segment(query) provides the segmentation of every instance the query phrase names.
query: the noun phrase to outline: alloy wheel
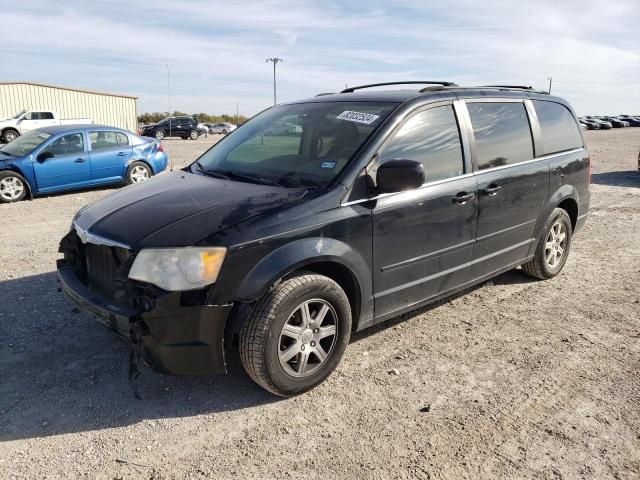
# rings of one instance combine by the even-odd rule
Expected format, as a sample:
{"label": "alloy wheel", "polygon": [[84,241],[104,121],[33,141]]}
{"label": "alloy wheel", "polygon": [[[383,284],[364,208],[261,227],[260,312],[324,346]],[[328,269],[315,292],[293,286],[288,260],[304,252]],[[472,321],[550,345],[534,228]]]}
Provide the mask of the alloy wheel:
{"label": "alloy wheel", "polygon": [[147,180],[149,177],[149,172],[144,166],[138,165],[133,168],[130,174],[130,176],[132,183],[138,183]]}
{"label": "alloy wheel", "polygon": [[559,265],[564,255],[566,244],[567,233],[565,224],[561,221],[556,221],[551,228],[547,237],[545,247],[545,260],[548,267],[553,269]]}
{"label": "alloy wheel", "polygon": [[0,180],[0,197],[7,201],[14,201],[20,198],[24,192],[25,188],[24,183],[17,177],[10,176],[12,177],[6,177]]}
{"label": "alloy wheel", "polygon": [[297,307],[289,317],[281,329],[279,340],[279,349],[278,353],[280,364],[287,374],[294,377],[305,377],[311,375],[321,367],[330,356],[337,342],[338,317],[334,308],[329,302],[321,299],[312,299],[304,302]]}

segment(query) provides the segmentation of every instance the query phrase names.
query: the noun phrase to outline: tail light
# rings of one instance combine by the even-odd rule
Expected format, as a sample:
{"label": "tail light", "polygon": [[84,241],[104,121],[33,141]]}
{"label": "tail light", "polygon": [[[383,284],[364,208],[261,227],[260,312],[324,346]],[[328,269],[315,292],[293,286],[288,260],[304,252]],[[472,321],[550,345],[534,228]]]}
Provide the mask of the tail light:
{"label": "tail light", "polygon": [[160,143],[158,143],[158,146],[157,151],[160,152],[164,152],[164,148],[162,144]]}

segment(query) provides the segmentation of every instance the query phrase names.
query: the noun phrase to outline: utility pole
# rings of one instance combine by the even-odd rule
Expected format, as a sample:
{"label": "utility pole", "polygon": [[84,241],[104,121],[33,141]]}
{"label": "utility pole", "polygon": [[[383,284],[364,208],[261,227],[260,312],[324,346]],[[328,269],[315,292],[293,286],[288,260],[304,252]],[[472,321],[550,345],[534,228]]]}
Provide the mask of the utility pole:
{"label": "utility pole", "polygon": [[275,106],[277,102],[276,99],[276,67],[277,63],[282,62],[283,62],[283,59],[274,57],[266,59],[266,62],[272,62],[273,64],[273,80],[274,100],[274,104]]}
{"label": "utility pole", "polygon": [[549,82],[548,92],[549,94],[551,93],[552,81],[552,77],[547,77],[547,78]]}
{"label": "utility pole", "polygon": [[236,126],[239,126],[239,115],[238,104],[237,102],[235,103],[236,109]]}

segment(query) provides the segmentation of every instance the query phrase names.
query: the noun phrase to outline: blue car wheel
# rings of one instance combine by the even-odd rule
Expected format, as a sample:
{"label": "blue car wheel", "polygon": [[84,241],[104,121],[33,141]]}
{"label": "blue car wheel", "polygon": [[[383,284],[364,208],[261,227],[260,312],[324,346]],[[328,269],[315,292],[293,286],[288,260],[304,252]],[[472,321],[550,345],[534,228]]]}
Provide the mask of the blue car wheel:
{"label": "blue car wheel", "polygon": [[26,180],[18,173],[11,171],[2,171],[0,174],[0,203],[10,203],[17,202],[25,198],[28,189]]}

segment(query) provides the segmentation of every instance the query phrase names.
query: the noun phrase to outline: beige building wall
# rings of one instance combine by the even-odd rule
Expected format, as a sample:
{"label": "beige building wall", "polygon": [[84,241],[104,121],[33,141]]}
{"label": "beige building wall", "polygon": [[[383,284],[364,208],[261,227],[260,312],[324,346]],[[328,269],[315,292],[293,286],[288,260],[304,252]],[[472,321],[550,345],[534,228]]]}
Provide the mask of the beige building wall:
{"label": "beige building wall", "polygon": [[57,112],[62,119],[90,117],[95,124],[102,124],[126,129],[135,133],[137,129],[137,122],[136,97],[97,92],[26,82],[0,82],[0,119],[11,117],[21,110],[49,110]]}

